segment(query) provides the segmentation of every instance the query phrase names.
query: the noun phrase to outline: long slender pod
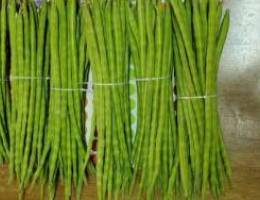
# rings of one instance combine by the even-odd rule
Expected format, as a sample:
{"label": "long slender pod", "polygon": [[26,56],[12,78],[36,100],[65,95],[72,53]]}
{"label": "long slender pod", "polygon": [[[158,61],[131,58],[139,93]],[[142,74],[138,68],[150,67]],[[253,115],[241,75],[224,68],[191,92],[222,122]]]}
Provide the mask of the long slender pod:
{"label": "long slender pod", "polygon": [[[35,113],[36,91],[37,79],[36,81],[32,79],[31,81],[30,79],[30,95],[28,99],[28,109],[29,107],[28,115],[28,119],[26,131],[26,141],[25,139],[26,146],[24,150],[24,154],[22,158],[21,175],[21,187],[24,187],[26,175],[28,171],[30,153],[32,152],[32,144],[33,138],[37,133],[34,132],[33,129],[35,123],[34,118],[35,120]],[[30,29],[29,27],[30,35],[30,47],[31,55],[30,60],[31,58],[30,65],[30,73],[29,73],[31,77],[36,77],[37,64],[36,49],[36,21],[36,17],[33,11],[33,8],[34,4],[30,4],[28,5],[29,15],[29,19]]]}
{"label": "long slender pod", "polygon": [[8,80],[7,82],[8,69],[9,65],[7,57],[8,53],[7,44],[7,32],[8,28],[7,19],[7,9],[8,9],[6,0],[1,1],[1,9],[0,13],[1,19],[0,26],[1,34],[0,32],[1,55],[0,60],[1,86],[1,108],[2,112],[1,117],[0,133],[1,141],[0,145],[3,147],[3,155],[0,155],[1,156],[6,157],[3,159],[7,159],[9,155],[9,132],[10,128],[9,127],[10,121],[9,116],[10,118],[10,104],[9,87]]}

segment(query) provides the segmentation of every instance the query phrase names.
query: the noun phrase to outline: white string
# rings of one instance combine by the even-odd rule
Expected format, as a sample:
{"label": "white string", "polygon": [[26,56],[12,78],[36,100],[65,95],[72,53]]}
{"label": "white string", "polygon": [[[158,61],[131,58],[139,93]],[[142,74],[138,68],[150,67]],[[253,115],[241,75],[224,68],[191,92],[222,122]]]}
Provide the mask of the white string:
{"label": "white string", "polygon": [[[142,82],[145,81],[150,81],[167,80],[171,78],[169,76],[165,76],[163,77],[159,77],[143,78],[139,78],[131,80],[130,81],[130,82],[121,82],[115,83],[117,82],[111,83],[95,83],[90,81],[88,82],[84,82],[80,84],[83,84],[93,86],[124,86],[128,85],[132,81]],[[93,92],[93,90],[91,89],[75,88],[77,89],[69,88],[51,88],[52,91],[64,91],[68,92],[79,91],[89,92]]]}
{"label": "white string", "polygon": [[[130,84],[131,81],[142,82],[152,81],[167,80],[171,78],[172,77],[166,76],[162,77],[155,77],[139,78],[130,80],[130,82],[125,82],[111,83],[101,83],[85,82],[81,83],[84,84],[98,86],[124,86]],[[198,99],[202,99],[215,98],[218,96],[214,95],[210,95],[196,96],[176,96],[174,93],[174,101],[179,99],[181,100]],[[21,76],[10,76],[10,80],[45,80],[50,80],[50,77],[39,77]],[[51,91],[71,92],[75,91],[92,92],[94,91],[92,89],[76,88],[51,88]],[[0,78],[0,82],[8,82],[9,80],[1,79]]]}
{"label": "white string", "polygon": [[126,82],[121,82],[107,83],[95,83],[90,81],[88,82],[83,82],[79,84],[94,86],[124,86],[130,84]]}
{"label": "white string", "polygon": [[124,86],[130,84],[126,82],[119,82],[117,83],[90,83],[94,86]]}
{"label": "white string", "polygon": [[10,80],[50,80],[50,77],[37,77],[23,76],[10,76]]}
{"label": "white string", "polygon": [[56,91],[67,92],[80,91],[87,92],[88,90],[89,89],[77,88],[73,89],[75,88],[51,88],[51,91]]}
{"label": "white string", "polygon": [[202,99],[215,98],[218,96],[214,95],[205,95],[203,96],[177,96],[177,99],[183,100],[196,99]]}
{"label": "white string", "polygon": [[142,78],[132,79],[128,81],[130,82],[121,82],[115,83],[117,82],[111,83],[100,83],[88,82],[84,82],[80,84],[83,84],[87,85],[102,86],[120,86],[129,85],[131,81],[132,83],[133,81],[140,82],[146,82],[153,81],[166,80],[170,79],[170,76],[166,76],[162,77],[152,77]]}
{"label": "white string", "polygon": [[166,76],[162,77],[154,77],[140,78],[135,79],[132,81],[142,82],[144,82],[149,81],[147,82],[152,81],[166,80],[170,79],[170,76]]}

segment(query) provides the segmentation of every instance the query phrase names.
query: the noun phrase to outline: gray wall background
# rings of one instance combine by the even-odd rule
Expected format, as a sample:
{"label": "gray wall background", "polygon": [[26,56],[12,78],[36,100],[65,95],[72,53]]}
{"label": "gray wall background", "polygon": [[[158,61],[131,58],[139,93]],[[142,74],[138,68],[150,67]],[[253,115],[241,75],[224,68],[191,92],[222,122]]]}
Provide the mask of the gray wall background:
{"label": "gray wall background", "polygon": [[224,198],[226,200],[253,200],[260,199],[260,0],[224,0],[225,6],[231,10],[231,26],[227,41],[222,58],[221,67],[219,73],[219,106],[226,144],[229,151],[232,162],[233,170],[233,190],[228,192]]}
{"label": "gray wall background", "polygon": [[231,9],[231,25],[230,30],[222,59],[222,62],[219,74],[219,91],[221,98],[220,103],[223,125],[225,132],[233,137],[241,137],[255,139],[260,139],[260,0],[224,0],[225,6]]}

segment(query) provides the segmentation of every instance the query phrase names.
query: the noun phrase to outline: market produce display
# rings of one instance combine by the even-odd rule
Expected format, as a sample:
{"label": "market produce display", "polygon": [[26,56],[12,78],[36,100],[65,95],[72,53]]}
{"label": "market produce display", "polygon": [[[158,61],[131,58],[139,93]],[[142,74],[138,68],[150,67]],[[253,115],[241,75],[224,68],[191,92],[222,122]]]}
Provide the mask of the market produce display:
{"label": "market produce display", "polygon": [[[225,148],[218,111],[217,75],[221,56],[229,28],[229,11],[224,11],[223,2],[218,0],[134,0],[44,0],[35,2],[34,0],[0,0],[0,73],[0,164],[6,163],[9,168],[10,181],[18,182],[19,199],[24,199],[24,191],[32,189],[37,183],[42,186],[41,198],[47,191],[48,199],[55,199],[58,182],[62,183],[65,199],[81,198],[81,192],[90,175],[95,175],[96,179],[98,199],[208,199],[208,195],[218,199],[230,181],[231,173],[228,156]],[[86,93],[90,86],[93,93],[93,112],[90,130],[86,130],[85,123],[88,113],[85,113]],[[91,83],[88,79],[90,68],[92,73]],[[134,110],[131,106],[132,100],[136,104]]]}

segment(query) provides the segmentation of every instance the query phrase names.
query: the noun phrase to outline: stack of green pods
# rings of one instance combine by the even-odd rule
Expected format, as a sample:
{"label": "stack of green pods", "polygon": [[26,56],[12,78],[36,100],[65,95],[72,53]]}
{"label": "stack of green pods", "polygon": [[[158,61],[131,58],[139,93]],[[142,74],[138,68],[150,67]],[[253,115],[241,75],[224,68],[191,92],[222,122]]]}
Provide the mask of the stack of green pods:
{"label": "stack of green pods", "polygon": [[7,6],[7,0],[3,0],[2,2],[1,0],[0,17],[0,47],[1,51],[0,60],[0,74],[1,72],[0,81],[0,166],[5,161],[8,159],[9,151],[9,126],[10,120],[9,122],[10,116],[10,95],[9,93],[10,89],[8,79],[8,71],[9,67],[8,58],[7,46],[8,42],[7,34],[8,26],[8,22],[7,13],[8,15]]}
{"label": "stack of green pods", "polygon": [[171,9],[169,5],[161,2],[139,0],[128,9],[128,28],[131,51],[136,72],[137,80],[138,111],[137,118],[137,130],[134,142],[132,155],[134,170],[134,183],[139,185],[138,199],[143,192],[149,200],[154,196],[156,191],[160,196],[165,197],[169,186],[169,177],[174,166],[176,142],[175,122],[173,114],[174,113],[171,76],[172,78],[173,57],[172,34]]}
{"label": "stack of green pods", "polygon": [[[129,76],[128,69],[129,59],[128,42],[126,32],[126,9],[127,1],[123,0],[114,0],[112,1],[98,0],[86,2],[86,35],[88,47],[88,53],[93,75],[94,98],[93,102],[94,106],[94,113],[93,120],[94,126],[98,134],[98,147],[96,172],[97,180],[98,195],[99,199],[117,199],[123,193],[129,190],[131,175],[131,161],[130,157],[131,143],[130,111],[129,104],[129,93],[128,88]],[[94,134],[94,130],[91,137],[93,140]]]}
{"label": "stack of green pods", "polygon": [[217,104],[217,75],[219,62],[229,26],[229,12],[226,11],[223,18],[223,2],[216,0],[187,0],[183,2],[182,0],[171,0],[173,11],[174,43],[174,56],[176,72],[177,102],[177,114],[179,153],[179,180],[176,182],[179,194],[187,198],[206,197],[209,189],[216,199],[224,190],[224,185],[226,180],[230,180],[231,173],[229,163],[223,143],[222,133],[218,115]]}

